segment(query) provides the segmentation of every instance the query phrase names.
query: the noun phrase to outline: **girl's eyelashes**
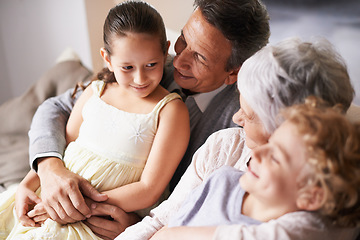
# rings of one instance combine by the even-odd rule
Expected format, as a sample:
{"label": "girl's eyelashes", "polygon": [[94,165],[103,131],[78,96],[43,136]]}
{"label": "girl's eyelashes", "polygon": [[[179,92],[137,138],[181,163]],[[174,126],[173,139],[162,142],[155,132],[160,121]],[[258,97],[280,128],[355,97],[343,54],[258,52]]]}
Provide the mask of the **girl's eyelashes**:
{"label": "girl's eyelashes", "polygon": [[147,67],[153,67],[158,63],[154,62],[156,63],[150,63],[145,66]]}
{"label": "girl's eyelashes", "polygon": [[121,68],[126,71],[133,69],[132,68],[134,67],[130,66],[125,66]]}
{"label": "girl's eyelashes", "polygon": [[[132,66],[122,66],[121,68],[126,71],[132,70],[134,67]],[[157,64],[155,61],[154,63],[150,63],[145,65],[147,68],[151,68],[157,65]]]}

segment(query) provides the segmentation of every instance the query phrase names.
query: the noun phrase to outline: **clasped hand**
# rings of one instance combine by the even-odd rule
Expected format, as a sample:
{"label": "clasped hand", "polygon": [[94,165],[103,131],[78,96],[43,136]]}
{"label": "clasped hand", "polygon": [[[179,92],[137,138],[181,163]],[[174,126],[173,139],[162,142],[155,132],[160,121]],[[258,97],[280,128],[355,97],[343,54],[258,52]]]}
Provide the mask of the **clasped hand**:
{"label": "clasped hand", "polygon": [[[107,195],[99,193],[87,180],[68,170],[64,167],[62,161],[54,158],[53,164],[43,165],[39,168],[38,175],[41,180],[37,179],[41,186],[41,199],[34,193],[36,188],[28,186],[25,182],[20,184],[17,190],[15,205],[17,214],[22,225],[27,226],[39,226],[48,218],[63,224],[85,220],[84,222],[95,234],[104,239],[113,239],[129,226],[137,222],[141,219],[134,213],[126,213],[121,208],[103,202],[108,199]],[[108,215],[110,218],[103,218]],[[49,159],[48,163],[52,162]]]}

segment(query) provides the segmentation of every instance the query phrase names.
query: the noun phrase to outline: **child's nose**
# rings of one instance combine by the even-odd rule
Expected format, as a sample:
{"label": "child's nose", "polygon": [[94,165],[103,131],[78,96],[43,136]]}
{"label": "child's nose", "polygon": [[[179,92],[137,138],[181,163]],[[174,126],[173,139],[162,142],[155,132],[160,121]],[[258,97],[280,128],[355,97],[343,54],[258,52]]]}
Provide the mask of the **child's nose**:
{"label": "child's nose", "polygon": [[134,81],[135,83],[140,85],[146,82],[146,75],[143,70],[138,70],[134,78]]}

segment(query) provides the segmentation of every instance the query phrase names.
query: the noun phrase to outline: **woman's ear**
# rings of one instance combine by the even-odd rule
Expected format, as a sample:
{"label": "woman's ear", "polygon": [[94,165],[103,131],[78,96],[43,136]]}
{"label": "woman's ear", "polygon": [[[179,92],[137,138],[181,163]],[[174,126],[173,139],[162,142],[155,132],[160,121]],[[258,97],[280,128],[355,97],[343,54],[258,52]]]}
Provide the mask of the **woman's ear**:
{"label": "woman's ear", "polygon": [[324,190],[321,188],[316,186],[314,187],[310,187],[307,189],[301,192],[298,197],[296,202],[297,206],[300,210],[310,211],[314,211],[318,210],[322,207],[325,196]]}
{"label": "woman's ear", "polygon": [[227,85],[231,85],[235,83],[237,80],[237,76],[240,69],[240,67],[238,68],[230,71],[230,72],[227,78],[226,78],[224,83]]}
{"label": "woman's ear", "polygon": [[109,70],[112,72],[114,71],[112,66],[110,56],[106,50],[105,48],[101,48],[100,51],[100,53]]}

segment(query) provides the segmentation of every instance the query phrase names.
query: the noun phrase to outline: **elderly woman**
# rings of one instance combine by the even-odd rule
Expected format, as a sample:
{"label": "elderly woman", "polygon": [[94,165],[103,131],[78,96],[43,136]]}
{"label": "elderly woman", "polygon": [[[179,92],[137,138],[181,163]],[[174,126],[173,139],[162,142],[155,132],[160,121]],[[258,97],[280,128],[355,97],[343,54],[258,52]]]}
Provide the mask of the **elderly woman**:
{"label": "elderly woman", "polygon": [[[214,171],[224,165],[229,165],[241,170],[245,169],[249,160],[251,150],[267,142],[270,136],[281,122],[277,117],[280,109],[294,104],[303,102],[307,96],[314,95],[322,98],[331,104],[341,103],[345,110],[350,106],[354,93],[344,61],[337,53],[329,42],[323,39],[313,42],[303,42],[298,39],[288,39],[274,46],[267,46],[246,61],[243,65],[238,75],[238,86],[240,93],[241,108],[233,117],[234,122],[243,128],[231,128],[219,131],[211,135],[206,142],[196,153],[193,158],[192,163],[169,198],[151,212],[150,217],[146,217],[139,223],[129,228],[115,239],[147,239],[167,224],[169,220],[180,207],[187,195]],[[306,239],[352,239],[355,231],[344,230],[326,226],[324,222],[319,220],[315,214],[304,212],[295,212],[283,216],[275,220],[256,226],[248,226],[238,225],[211,227],[189,227],[165,228],[152,238],[157,239],[178,239],[236,239],[303,239],[306,232]]]}

